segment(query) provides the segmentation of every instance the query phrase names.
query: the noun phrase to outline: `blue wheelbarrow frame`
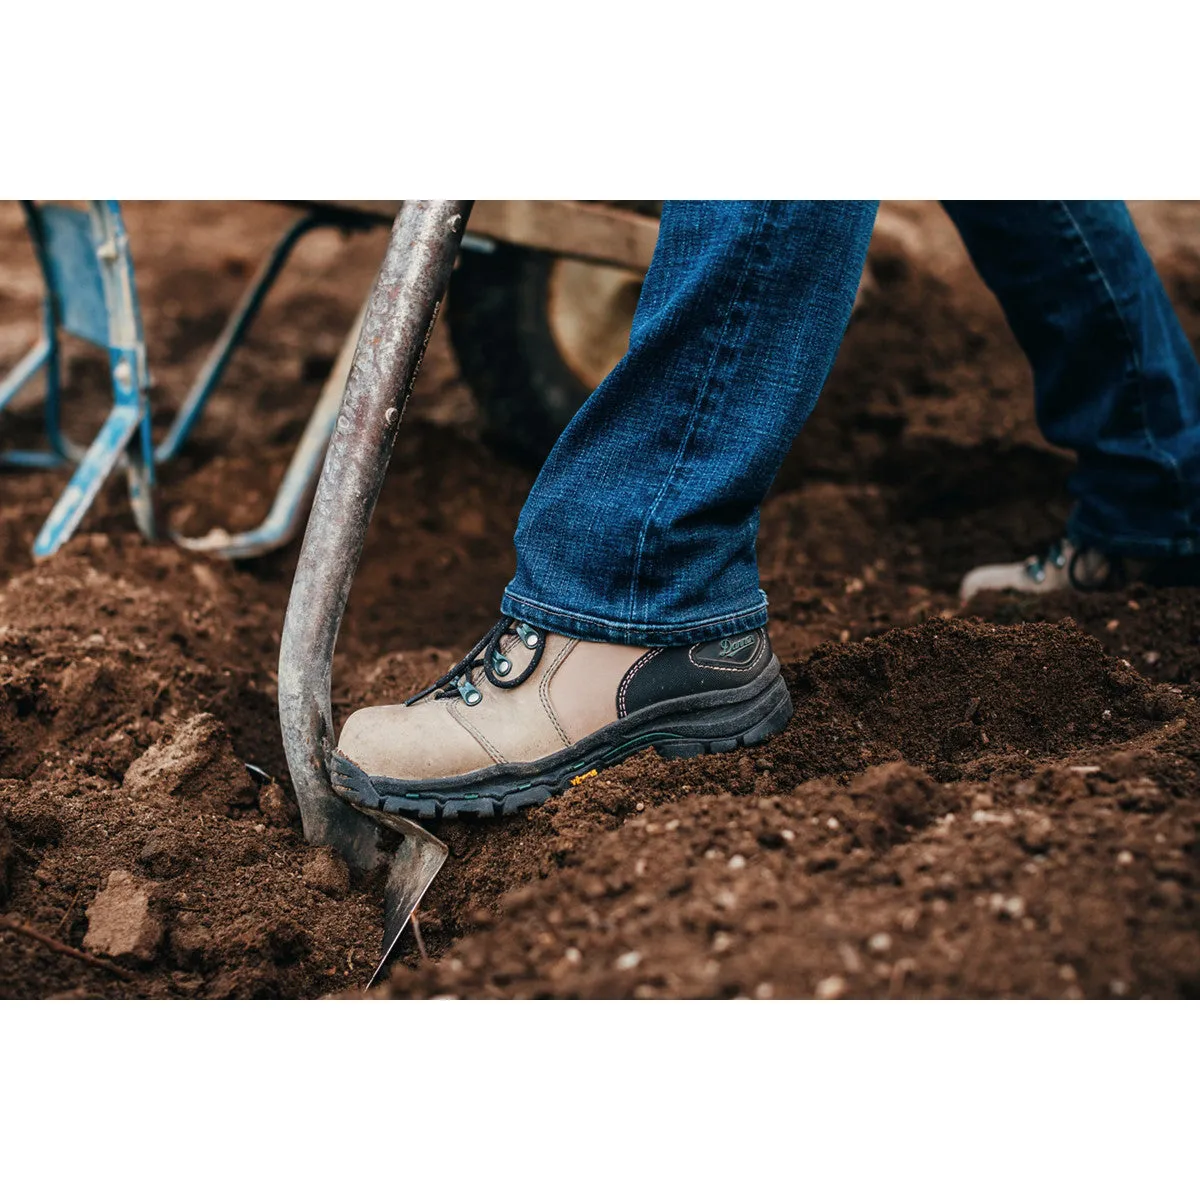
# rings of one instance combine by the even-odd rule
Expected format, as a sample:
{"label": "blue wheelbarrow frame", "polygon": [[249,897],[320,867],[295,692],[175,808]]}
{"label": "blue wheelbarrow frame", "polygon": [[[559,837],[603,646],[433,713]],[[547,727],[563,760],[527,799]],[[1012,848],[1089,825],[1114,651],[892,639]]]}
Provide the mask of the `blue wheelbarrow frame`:
{"label": "blue wheelbarrow frame", "polygon": [[[368,227],[375,222],[346,210],[323,209],[307,212],[289,226],[272,248],[222,330],[160,444],[153,445],[146,348],[132,260],[119,201],[88,201],[84,208],[22,201],[21,205],[45,285],[41,337],[0,382],[0,414],[39,374],[44,380],[43,421],[48,450],[14,449],[0,455],[0,466],[19,468],[75,468],[70,480],[35,539],[32,555],[39,560],[52,555],[71,537],[115,467],[125,468],[136,526],[150,540],[158,534],[154,503],[155,467],[174,458],[182,449],[295,246],[312,230],[333,226],[346,231]],[[182,544],[238,557],[259,555],[287,542],[297,531],[337,413],[332,391],[339,401],[350,359],[344,353],[327,384],[266,521],[257,529],[235,537],[213,534],[206,539],[178,539]],[[84,448],[69,440],[62,427],[62,354],[64,333],[108,352],[113,408],[91,443]],[[347,339],[352,347],[357,337],[357,323]]]}

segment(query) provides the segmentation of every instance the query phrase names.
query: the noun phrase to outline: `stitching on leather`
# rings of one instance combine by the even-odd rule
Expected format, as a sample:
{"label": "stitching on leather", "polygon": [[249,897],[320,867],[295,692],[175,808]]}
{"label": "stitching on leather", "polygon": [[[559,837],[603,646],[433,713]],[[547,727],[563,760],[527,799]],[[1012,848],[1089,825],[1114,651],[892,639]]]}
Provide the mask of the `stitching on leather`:
{"label": "stitching on leather", "polygon": [[450,714],[454,720],[478,742],[493,759],[496,764],[501,764],[508,761],[490,742],[488,738],[476,727],[466,719],[464,714],[458,711],[463,702],[456,702],[450,709]]}
{"label": "stitching on leather", "polygon": [[747,663],[741,666],[721,666],[706,662],[698,662],[693,656],[696,646],[690,647],[688,651],[689,661],[698,668],[708,670],[743,672],[748,670],[754,666],[762,656],[767,646],[767,639],[760,636],[758,650],[752,659]]}
{"label": "stitching on leather", "polygon": [[640,669],[662,652],[662,648],[657,648],[650,651],[636,662],[627,673],[621,684],[618,694],[617,703],[618,714],[619,718],[624,718],[627,714],[625,704],[628,687],[634,677]]}
{"label": "stitching on leather", "polygon": [[539,684],[539,695],[543,708],[563,742],[564,747],[569,747],[573,743],[560,724],[549,698],[549,684],[564,660],[579,643],[575,640],[569,640],[564,648],[544,673]]}

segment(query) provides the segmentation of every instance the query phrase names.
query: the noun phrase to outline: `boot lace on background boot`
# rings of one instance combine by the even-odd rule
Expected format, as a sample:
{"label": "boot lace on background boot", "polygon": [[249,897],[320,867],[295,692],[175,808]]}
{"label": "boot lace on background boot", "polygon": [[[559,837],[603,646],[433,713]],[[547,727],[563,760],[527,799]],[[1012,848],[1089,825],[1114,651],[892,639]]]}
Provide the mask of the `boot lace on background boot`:
{"label": "boot lace on background boot", "polygon": [[[439,679],[406,701],[406,705],[411,705],[434,693],[441,699],[458,694],[466,704],[473,706],[481,702],[482,694],[472,681],[473,672],[482,668],[488,681],[496,687],[503,689],[514,688],[527,680],[540,663],[545,647],[545,633],[522,622],[503,616],[458,663]],[[525,647],[533,652],[530,661],[520,673],[511,677],[513,662],[502,652],[501,643],[510,632],[519,638]]]}

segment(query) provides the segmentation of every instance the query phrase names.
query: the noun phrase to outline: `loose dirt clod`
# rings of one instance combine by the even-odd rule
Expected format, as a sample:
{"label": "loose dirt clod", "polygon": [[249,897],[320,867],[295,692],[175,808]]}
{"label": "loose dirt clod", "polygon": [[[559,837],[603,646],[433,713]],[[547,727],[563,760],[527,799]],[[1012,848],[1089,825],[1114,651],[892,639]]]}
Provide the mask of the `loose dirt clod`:
{"label": "loose dirt clod", "polygon": [[255,803],[257,793],[243,762],[235,756],[226,727],[212,713],[199,713],[181,723],[156,742],[130,766],[123,779],[123,787],[139,798],[224,811],[233,808],[247,808]]}
{"label": "loose dirt clod", "polygon": [[350,884],[350,873],[347,865],[337,852],[329,848],[323,847],[316,850],[305,865],[303,872],[303,877],[306,883],[329,896],[343,897],[348,893]]}
{"label": "loose dirt clod", "polygon": [[117,959],[145,963],[152,962],[163,934],[163,925],[150,910],[150,896],[148,890],[142,886],[126,871],[114,870],[109,874],[106,884],[87,909],[88,930],[83,943],[85,949]]}

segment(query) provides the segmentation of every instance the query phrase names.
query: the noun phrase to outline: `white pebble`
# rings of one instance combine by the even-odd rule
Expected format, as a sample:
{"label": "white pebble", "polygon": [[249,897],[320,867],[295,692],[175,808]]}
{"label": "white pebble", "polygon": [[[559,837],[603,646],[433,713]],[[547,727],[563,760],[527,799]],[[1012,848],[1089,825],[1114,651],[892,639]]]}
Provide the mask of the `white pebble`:
{"label": "white pebble", "polygon": [[882,954],[891,949],[892,943],[892,939],[890,935],[885,932],[878,932],[870,937],[868,941],[868,947],[872,952]]}
{"label": "white pebble", "polygon": [[759,984],[756,988],[754,994],[755,998],[761,1000],[768,1000],[773,998],[774,994],[774,989],[772,984],[765,982]]}
{"label": "white pebble", "polygon": [[832,830],[839,828],[839,821],[834,817],[830,817],[826,823],[827,827]]}
{"label": "white pebble", "polygon": [[731,870],[738,870],[743,869],[746,865],[746,861],[745,857],[739,854],[734,854],[729,860],[728,865]]}
{"label": "white pebble", "polygon": [[633,950],[622,955],[616,960],[615,965],[618,970],[630,970],[638,966],[642,958],[641,953]]}
{"label": "white pebble", "polygon": [[783,829],[780,834],[783,840],[790,843],[794,841],[796,836],[794,831],[789,829]]}
{"label": "white pebble", "polygon": [[847,987],[845,979],[837,975],[824,978],[818,982],[815,992],[815,997],[819,999],[837,999],[844,995]]}
{"label": "white pebble", "polygon": [[576,947],[568,947],[564,953],[564,958],[569,962],[573,964],[578,964],[582,959],[582,954]]}
{"label": "white pebble", "polygon": [[712,947],[713,951],[719,953],[728,949],[733,943],[733,939],[731,935],[724,931],[718,931],[714,936],[712,942]]}
{"label": "white pebble", "polygon": [[1127,850],[1122,850],[1116,855],[1116,860],[1119,865],[1126,866],[1131,864],[1134,859],[1133,854]]}

